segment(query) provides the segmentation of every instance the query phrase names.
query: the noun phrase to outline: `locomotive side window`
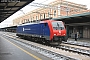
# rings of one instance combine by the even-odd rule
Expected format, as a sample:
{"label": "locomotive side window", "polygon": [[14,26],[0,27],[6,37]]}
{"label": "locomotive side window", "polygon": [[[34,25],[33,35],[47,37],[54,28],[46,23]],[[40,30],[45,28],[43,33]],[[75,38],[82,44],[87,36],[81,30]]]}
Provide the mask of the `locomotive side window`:
{"label": "locomotive side window", "polygon": [[47,23],[45,23],[44,26],[47,26]]}
{"label": "locomotive side window", "polygon": [[58,21],[54,21],[53,23],[52,21],[52,25],[53,29],[58,30],[63,30],[64,28],[64,26],[62,22]]}

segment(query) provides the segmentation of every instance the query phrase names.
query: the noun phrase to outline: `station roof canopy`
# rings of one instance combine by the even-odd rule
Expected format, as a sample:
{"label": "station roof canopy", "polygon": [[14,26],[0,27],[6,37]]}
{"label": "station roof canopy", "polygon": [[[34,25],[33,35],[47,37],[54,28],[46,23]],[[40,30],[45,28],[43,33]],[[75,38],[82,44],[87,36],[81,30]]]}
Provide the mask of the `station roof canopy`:
{"label": "station roof canopy", "polygon": [[90,12],[86,12],[86,13],[79,14],[75,14],[70,16],[64,16],[56,18],[52,18],[55,20],[57,20],[65,22],[66,25],[80,25],[78,26],[83,25],[90,25]]}
{"label": "station roof canopy", "polygon": [[35,0],[1,0],[0,3],[0,22],[4,21],[6,19],[19,10],[25,6]]}

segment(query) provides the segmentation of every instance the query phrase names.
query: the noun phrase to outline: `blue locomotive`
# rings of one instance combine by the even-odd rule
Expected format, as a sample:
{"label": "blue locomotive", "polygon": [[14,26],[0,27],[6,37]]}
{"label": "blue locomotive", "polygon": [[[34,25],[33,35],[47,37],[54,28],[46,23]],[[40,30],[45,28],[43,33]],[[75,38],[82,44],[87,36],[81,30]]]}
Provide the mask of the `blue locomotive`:
{"label": "blue locomotive", "polygon": [[66,30],[64,25],[62,21],[48,20],[44,20],[46,21],[41,21],[38,23],[32,22],[34,23],[28,23],[17,26],[17,31],[16,29],[17,36],[22,37],[28,37],[32,39],[32,38],[36,38],[33,40],[43,41],[41,42],[45,42],[48,43],[46,42],[53,43],[57,43],[55,42],[60,43],[63,41],[67,41],[68,40],[64,38],[66,38]]}

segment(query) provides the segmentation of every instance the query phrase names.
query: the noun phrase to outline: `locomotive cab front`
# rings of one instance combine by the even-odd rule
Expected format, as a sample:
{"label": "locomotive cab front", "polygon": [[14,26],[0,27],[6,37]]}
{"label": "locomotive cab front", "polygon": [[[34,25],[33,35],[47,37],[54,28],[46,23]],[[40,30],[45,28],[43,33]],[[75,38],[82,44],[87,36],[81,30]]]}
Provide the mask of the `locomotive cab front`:
{"label": "locomotive cab front", "polygon": [[53,36],[52,40],[58,42],[62,43],[60,42],[65,41],[66,41],[65,37],[66,39],[66,30],[62,21],[53,21],[51,22],[52,28],[52,32],[53,30],[52,36]]}

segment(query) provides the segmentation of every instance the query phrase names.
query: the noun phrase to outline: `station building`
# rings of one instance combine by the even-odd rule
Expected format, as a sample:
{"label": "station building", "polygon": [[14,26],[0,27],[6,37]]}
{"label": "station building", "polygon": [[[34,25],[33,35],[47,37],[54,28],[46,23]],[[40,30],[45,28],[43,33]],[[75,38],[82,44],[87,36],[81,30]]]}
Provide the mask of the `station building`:
{"label": "station building", "polygon": [[[71,16],[77,14],[81,14],[86,12],[90,12],[90,10],[87,10],[87,9],[86,5],[78,4],[71,2],[63,0],[55,0],[55,1],[48,4],[47,5],[43,4],[44,6],[48,6],[46,7],[41,7],[32,11],[29,12],[25,14],[22,15],[24,16],[21,16],[13,20],[13,24],[14,26],[25,23],[32,21],[41,20],[41,19],[50,18],[50,17],[55,18],[67,16]],[[68,37],[74,38],[73,37],[76,31],[77,32],[79,33],[79,37],[82,38],[90,38],[90,29],[89,25],[84,25],[87,23],[83,24],[85,23],[81,24],[77,22],[78,23],[71,23],[67,24],[65,21],[66,27],[67,25],[67,29]],[[63,20],[63,21],[65,20],[61,19],[59,20]],[[39,6],[41,4],[40,2]],[[81,18],[80,16],[79,18]],[[73,20],[75,20],[74,18]]]}

